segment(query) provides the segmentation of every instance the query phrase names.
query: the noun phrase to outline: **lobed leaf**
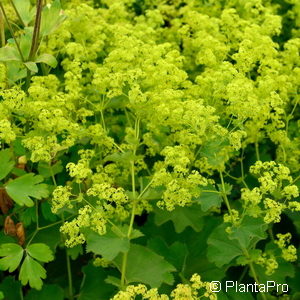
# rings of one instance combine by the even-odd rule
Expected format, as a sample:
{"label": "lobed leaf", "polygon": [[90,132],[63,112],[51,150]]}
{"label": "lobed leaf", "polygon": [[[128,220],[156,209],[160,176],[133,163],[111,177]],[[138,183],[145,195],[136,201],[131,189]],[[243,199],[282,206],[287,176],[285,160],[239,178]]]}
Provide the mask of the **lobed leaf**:
{"label": "lobed leaf", "polygon": [[5,243],[7,244],[2,244],[0,247],[0,254],[3,258],[0,259],[0,269],[3,270],[7,270],[11,272],[15,271],[18,267],[19,266],[22,259],[24,250],[23,249],[20,245],[12,243]]}
{"label": "lobed leaf", "polygon": [[34,203],[30,197],[36,198],[37,199],[41,199],[47,197],[49,193],[48,189],[46,184],[41,184],[43,177],[38,175],[34,175],[33,173],[29,173],[9,182],[6,186],[6,190],[9,196],[17,203],[21,206],[25,205],[30,207],[34,205]]}

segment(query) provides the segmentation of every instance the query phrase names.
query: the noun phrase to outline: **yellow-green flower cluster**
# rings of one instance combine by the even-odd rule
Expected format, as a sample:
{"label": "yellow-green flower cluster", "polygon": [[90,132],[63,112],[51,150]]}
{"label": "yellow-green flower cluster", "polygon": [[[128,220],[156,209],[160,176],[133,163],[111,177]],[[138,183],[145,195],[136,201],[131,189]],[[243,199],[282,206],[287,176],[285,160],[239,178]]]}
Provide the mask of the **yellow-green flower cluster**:
{"label": "yellow-green flower cluster", "polygon": [[276,223],[280,222],[281,218],[281,214],[285,208],[286,206],[283,204],[269,198],[266,198],[264,201],[264,206],[266,210],[266,213],[264,217],[264,221],[267,223],[272,223],[272,222]]}
{"label": "yellow-green flower cluster", "polygon": [[287,234],[278,234],[276,235],[277,239],[275,242],[281,250],[282,252],[281,254],[283,259],[290,262],[293,262],[297,260],[297,250],[295,246],[291,245],[289,245],[292,237],[293,236],[289,233],[285,233]]}
{"label": "yellow-green flower cluster", "polygon": [[13,129],[12,130],[12,125],[10,121],[6,119],[2,119],[1,121],[0,119],[0,144],[2,140],[2,143],[9,143],[15,140],[16,139],[16,135]]}
{"label": "yellow-green flower cluster", "polygon": [[240,225],[241,221],[242,221],[238,211],[234,209],[232,209],[231,208],[230,213],[225,213],[223,216],[224,223],[230,223],[231,225],[226,228],[226,232],[229,233],[233,232],[232,231],[232,227],[236,227]]}
{"label": "yellow-green flower cluster", "polygon": [[57,186],[54,190],[52,194],[53,198],[52,199],[52,208],[51,208],[53,213],[57,213],[59,209],[63,208],[64,207],[72,208],[73,206],[71,202],[70,197],[72,196],[71,189],[69,186]]}
{"label": "yellow-green flower cluster", "polygon": [[81,228],[90,228],[97,232],[98,234],[103,235],[106,233],[106,217],[105,213],[102,208],[93,208],[87,204],[86,206],[80,208],[78,212],[78,216],[71,221],[67,221],[61,226],[60,231],[67,236],[65,243],[66,247],[73,247],[77,245],[85,243],[85,235],[81,232]]}
{"label": "yellow-green flower cluster", "polygon": [[92,171],[89,166],[90,161],[91,159],[94,155],[94,151],[92,150],[80,150],[79,152],[80,158],[77,164],[73,163],[67,163],[66,168],[69,172],[70,176],[75,178],[76,182],[79,183],[81,182],[92,175]]}
{"label": "yellow-green flower cluster", "polygon": [[111,262],[101,257],[96,257],[93,262],[93,265],[97,267],[101,267],[106,268],[111,265]]}
{"label": "yellow-green flower cluster", "polygon": [[287,180],[288,184],[292,182],[292,178],[290,175],[290,171],[287,167],[280,164],[277,165],[275,161],[267,162],[265,162],[257,161],[254,166],[251,166],[250,171],[251,172],[256,175],[259,175],[258,181],[260,182],[260,190],[264,193],[273,193],[277,188],[281,188],[282,186],[282,182]]}
{"label": "yellow-green flower cluster", "polygon": [[298,211],[300,207],[299,202],[290,200],[299,196],[299,191],[297,186],[293,184],[293,180],[289,168],[281,164],[277,164],[275,161],[265,162],[257,161],[254,165],[250,167],[250,172],[258,176],[258,180],[261,185],[251,190],[247,188],[242,189],[241,199],[248,215],[255,217],[263,216],[265,223],[278,223],[281,219],[281,215],[284,210],[289,209],[292,211]]}
{"label": "yellow-green flower cluster", "polygon": [[131,285],[127,286],[126,290],[118,292],[111,300],[132,300],[136,299],[151,300],[195,300],[202,298],[213,300],[217,299],[216,293],[211,291],[210,282],[204,282],[198,274],[194,274],[191,278],[189,284],[178,284],[175,289],[171,291],[170,296],[163,294],[159,294],[157,288],[147,289],[146,285],[140,284],[135,286]]}
{"label": "yellow-green flower cluster", "polygon": [[269,276],[273,274],[278,268],[278,263],[274,255],[265,253],[263,253],[256,259],[255,263],[260,265],[264,267],[265,269],[265,274]]}

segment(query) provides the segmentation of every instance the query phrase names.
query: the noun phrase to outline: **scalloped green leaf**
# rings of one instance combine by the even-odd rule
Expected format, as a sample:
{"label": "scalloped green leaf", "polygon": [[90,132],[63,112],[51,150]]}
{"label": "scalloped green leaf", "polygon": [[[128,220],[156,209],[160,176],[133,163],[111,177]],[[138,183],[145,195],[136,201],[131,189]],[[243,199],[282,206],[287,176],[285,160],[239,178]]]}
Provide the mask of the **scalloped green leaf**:
{"label": "scalloped green leaf", "polygon": [[201,230],[203,226],[203,218],[202,218],[204,214],[200,206],[196,204],[197,205],[182,207],[176,207],[172,212],[166,210],[156,209],[155,214],[155,223],[159,226],[169,221],[173,222],[176,232],[179,233],[183,232],[187,227],[191,227],[197,232]]}
{"label": "scalloped green leaf", "polygon": [[54,258],[52,251],[49,247],[48,245],[41,243],[36,243],[34,244],[30,244],[26,249],[26,250],[30,256],[42,262],[49,262],[53,260]]}
{"label": "scalloped green leaf", "polygon": [[7,270],[11,272],[15,271],[18,267],[22,259],[24,250],[20,245],[12,243],[5,243],[7,244],[2,244],[0,247],[0,254],[3,258],[0,259],[0,269],[3,270]]}
{"label": "scalloped green leaf", "polygon": [[27,255],[22,264],[19,275],[19,280],[21,281],[22,285],[27,285],[25,284],[29,283],[30,287],[40,290],[42,287],[43,283],[42,279],[46,279],[46,270],[39,263],[29,256]]}
{"label": "scalloped green leaf", "polygon": [[[138,282],[148,284],[152,287],[160,287],[162,283],[173,284],[173,277],[171,273],[172,272],[176,271],[176,268],[164,259],[164,258],[153,251],[143,246],[136,244],[131,244],[130,249],[127,256],[127,266],[125,276],[127,283]],[[120,255],[114,260],[120,271],[122,267],[122,255]]]}
{"label": "scalloped green leaf", "polygon": [[5,187],[8,194],[13,200],[21,206],[25,205],[29,207],[35,205],[31,198],[41,199],[47,197],[49,193],[48,189],[46,184],[42,184],[43,177],[38,175],[34,175],[33,173],[29,173],[9,182]]}
{"label": "scalloped green leaf", "polygon": [[4,179],[11,171],[13,168],[15,163],[14,162],[12,159],[12,153],[9,149],[5,149],[0,151],[0,180]]}

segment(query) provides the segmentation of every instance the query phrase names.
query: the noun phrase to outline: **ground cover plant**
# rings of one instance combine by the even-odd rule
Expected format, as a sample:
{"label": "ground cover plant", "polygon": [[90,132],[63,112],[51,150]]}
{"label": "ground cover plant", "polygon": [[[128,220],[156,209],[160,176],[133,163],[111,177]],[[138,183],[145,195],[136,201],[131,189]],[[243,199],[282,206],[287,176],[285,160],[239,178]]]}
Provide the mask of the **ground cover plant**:
{"label": "ground cover plant", "polygon": [[300,75],[300,2],[296,0],[84,0],[53,1],[1,0],[0,5],[0,221],[0,299],[13,300],[120,300],[143,299],[157,300],[230,299],[300,299],[300,266],[299,262],[300,206],[299,197],[300,175],[299,93]]}

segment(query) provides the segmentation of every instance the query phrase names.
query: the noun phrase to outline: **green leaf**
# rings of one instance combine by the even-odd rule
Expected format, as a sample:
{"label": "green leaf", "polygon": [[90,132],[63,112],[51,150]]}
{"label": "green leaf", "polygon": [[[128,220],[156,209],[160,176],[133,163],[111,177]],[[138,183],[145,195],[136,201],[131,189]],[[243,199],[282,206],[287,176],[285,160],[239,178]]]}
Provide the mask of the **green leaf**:
{"label": "green leaf", "polygon": [[30,244],[26,249],[26,250],[30,256],[42,262],[49,262],[53,260],[54,258],[53,254],[51,250],[48,245],[41,243],[36,243],[34,244]]}
{"label": "green leaf", "polygon": [[230,263],[232,260],[238,256],[243,255],[243,252],[240,245],[238,241],[229,239],[228,233],[224,230],[229,226],[223,223],[219,226],[213,230],[207,241],[208,245],[207,254],[208,259],[216,264],[216,266],[221,267],[226,264]]}
{"label": "green leaf", "polygon": [[15,175],[16,177],[20,177],[28,173],[24,170],[16,167],[14,167],[11,172],[11,174]]}
{"label": "green leaf", "polygon": [[[115,233],[118,237],[122,232],[125,237],[127,234],[129,229],[129,225],[125,224],[126,225],[120,226],[117,228],[113,226],[111,227],[111,231]],[[133,228],[131,231],[131,233],[130,240],[139,238],[140,237],[144,236],[144,234],[140,231],[136,229]]]}
{"label": "green leaf", "polygon": [[170,246],[168,246],[162,238],[158,237],[149,240],[148,244],[147,244],[149,248],[153,250],[158,254],[162,256],[170,263],[180,272],[184,269],[185,261],[188,254],[188,250],[186,245],[178,241],[174,243]]}
{"label": "green leaf", "polygon": [[28,69],[29,70],[34,73],[37,73],[38,72],[38,68],[36,63],[32,62],[24,62],[24,64]]}
{"label": "green leaf", "polygon": [[118,162],[124,164],[129,164],[133,161],[136,160],[137,156],[131,151],[126,151],[124,152],[120,152],[114,153],[105,157],[104,162],[110,161],[114,162]]}
{"label": "green leaf", "polygon": [[[127,266],[125,276],[127,283],[138,282],[148,284],[152,287],[159,287],[162,283],[173,284],[173,277],[171,273],[177,270],[161,256],[157,254],[151,250],[143,246],[135,244],[131,244],[130,249],[127,256]],[[122,255],[120,255],[114,260],[119,269],[121,272],[122,264]]]}
{"label": "green leaf", "polygon": [[78,245],[76,246],[71,248],[67,248],[67,252],[68,254],[71,258],[71,259],[75,260],[77,259],[79,255],[83,254],[83,249],[82,245]]}
{"label": "green leaf", "polygon": [[248,248],[252,243],[266,238],[267,236],[266,232],[265,232],[267,228],[267,225],[262,219],[254,218],[247,216],[246,215],[239,227],[232,227],[232,232],[229,236],[230,239],[236,239],[243,248]]}
{"label": "green leaf", "polygon": [[21,58],[16,48],[8,46],[6,46],[1,48],[0,49],[0,60],[1,62],[16,61],[21,61]]}
{"label": "green leaf", "polygon": [[47,197],[49,193],[48,189],[46,184],[41,184],[43,177],[38,175],[36,177],[32,172],[9,182],[6,186],[6,190],[10,197],[21,206],[25,205],[30,207],[34,205],[34,203],[30,197],[36,198],[37,199],[41,199]]}
{"label": "green leaf", "polygon": [[4,231],[0,231],[0,245],[4,244],[11,243],[15,244],[15,239],[12,237],[8,235],[5,235]]}
{"label": "green leaf", "polygon": [[52,285],[44,285],[40,291],[34,290],[33,289],[29,290],[28,294],[26,295],[25,300],[63,300],[64,298],[64,290],[59,286],[55,284],[50,284]]}
{"label": "green leaf", "polygon": [[102,236],[92,231],[87,234],[86,241],[87,239],[87,245],[86,252],[92,252],[99,255],[108,260],[113,260],[120,252],[124,253],[129,250],[129,239],[125,237],[121,237],[117,236],[114,232],[110,231]]}
{"label": "green leaf", "polygon": [[214,207],[220,207],[222,202],[222,198],[220,192],[219,193],[213,185],[209,185],[205,187],[204,186],[203,190],[198,198],[196,199],[195,200],[200,203],[202,210],[205,212]]}
{"label": "green leaf", "polygon": [[4,179],[11,171],[13,168],[15,163],[14,162],[12,159],[12,153],[9,149],[5,149],[0,151],[0,180]]}
{"label": "green leaf", "polygon": [[159,226],[167,222],[168,221],[172,221],[174,225],[175,229],[177,233],[181,233],[185,228],[189,226],[193,228],[197,232],[201,230],[203,226],[203,213],[199,205],[194,205],[189,207],[177,207],[171,212],[165,210],[157,209],[155,211],[155,223]]}
{"label": "green leaf", "polygon": [[277,283],[282,283],[286,282],[286,278],[288,277],[293,278],[295,275],[295,266],[291,263],[286,261],[282,258],[277,256],[276,260],[278,264],[278,267],[272,275],[266,275],[265,272],[265,268],[259,265],[255,265],[255,269],[261,281],[262,282],[273,281]]}
{"label": "green leaf", "polygon": [[20,215],[20,221],[24,223],[22,224],[25,226],[29,226],[32,222],[36,222],[36,209],[33,205],[33,207],[26,208]]}
{"label": "green leaf", "polygon": [[119,278],[112,276],[108,276],[105,280],[105,282],[115,286],[120,289],[121,287],[121,282],[120,278]]}
{"label": "green leaf", "polygon": [[64,21],[66,17],[65,16],[61,14],[61,4],[59,0],[54,0],[51,5],[47,5],[43,8],[41,22],[41,26],[40,30],[41,36],[45,36],[51,34],[56,28],[60,26],[60,24]]}
{"label": "green leaf", "polygon": [[15,61],[11,61],[6,63],[7,69],[7,73],[8,83],[11,85],[21,79],[26,77],[27,73],[22,62]]}
{"label": "green leaf", "polygon": [[39,174],[43,176],[44,178],[48,178],[59,173],[63,171],[63,167],[61,161],[57,161],[55,164],[50,166],[49,163],[44,162],[40,161],[38,165],[38,170]]}
{"label": "green leaf", "polygon": [[25,34],[21,35],[20,40],[19,42],[21,51],[25,60],[27,60],[29,56],[30,51],[32,42],[33,31],[32,28],[25,28]]}
{"label": "green leaf", "polygon": [[23,249],[20,245],[11,243],[6,243],[8,244],[2,244],[0,247],[0,256],[5,257],[0,259],[0,269],[3,270],[7,270],[10,272],[12,272],[17,269],[22,259],[23,255]]}
{"label": "green leaf", "polygon": [[13,0],[15,6],[22,20],[26,27],[31,21],[32,21],[35,15],[35,11],[34,7],[32,8],[30,8],[30,0]]}
{"label": "green leaf", "polygon": [[113,286],[105,283],[105,279],[107,275],[106,271],[102,268],[96,267],[90,264],[82,268],[84,276],[79,294],[78,300],[105,299],[111,299],[113,293],[114,293],[115,289]]}
{"label": "green leaf", "polygon": [[54,222],[57,220],[57,216],[56,215],[52,213],[51,208],[51,206],[49,202],[42,202],[41,206],[41,210],[44,218],[47,220]]}
{"label": "green leaf", "polygon": [[58,224],[53,226],[39,231],[36,235],[33,240],[36,243],[43,243],[48,245],[54,253],[58,245],[61,241],[61,237],[59,229],[61,225],[62,224]]}
{"label": "green leaf", "polygon": [[229,142],[227,138],[221,137],[217,137],[219,138],[210,139],[203,145],[201,149],[200,154],[202,157],[206,157],[209,164],[214,167],[217,168],[226,160],[226,153],[222,154],[221,150],[225,147],[229,145]]}
{"label": "green leaf", "polygon": [[35,62],[38,63],[44,63],[48,65],[53,68],[56,68],[57,64],[57,60],[56,59],[53,55],[47,54],[43,54],[41,55],[37,58]]}
{"label": "green leaf", "polygon": [[21,281],[22,285],[26,285],[29,282],[30,287],[40,290],[41,289],[43,284],[42,279],[46,279],[46,270],[36,261],[29,256],[27,255],[21,267],[19,275],[19,280]]}
{"label": "green leaf", "polygon": [[21,284],[18,280],[17,282],[13,276],[6,276],[3,280],[0,285],[0,290],[3,292],[5,300],[22,300],[21,295]]}
{"label": "green leaf", "polygon": [[22,139],[19,137],[17,137],[12,143],[12,147],[16,156],[21,156],[26,155],[26,150],[23,145],[22,143]]}
{"label": "green leaf", "polygon": [[184,232],[183,242],[188,248],[188,255],[185,262],[184,274],[186,278],[189,278],[195,273],[201,274],[204,280],[210,281],[217,280],[221,280],[225,277],[226,268],[218,268],[208,260],[207,256],[208,250],[207,240],[210,235],[217,226],[223,221],[222,218],[209,216],[205,216],[204,219],[204,223],[205,225],[201,231],[195,235],[195,232],[190,228]]}

